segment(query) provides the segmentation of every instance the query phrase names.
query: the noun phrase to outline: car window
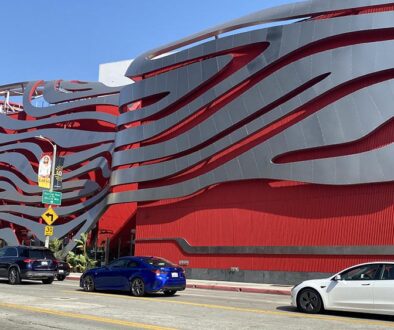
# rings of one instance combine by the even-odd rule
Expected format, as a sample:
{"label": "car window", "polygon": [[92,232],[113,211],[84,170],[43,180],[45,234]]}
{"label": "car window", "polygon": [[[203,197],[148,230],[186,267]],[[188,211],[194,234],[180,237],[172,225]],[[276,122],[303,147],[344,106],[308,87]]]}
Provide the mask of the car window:
{"label": "car window", "polygon": [[382,280],[394,280],[394,264],[386,264],[385,266],[384,264],[384,269],[382,275]]}
{"label": "car window", "polygon": [[10,247],[11,248],[6,248],[6,250],[4,256],[9,257],[15,257],[17,256],[17,252],[16,248]]}
{"label": "car window", "polygon": [[26,257],[33,259],[52,259],[54,258],[53,254],[50,250],[38,249],[28,249],[30,250],[25,250],[23,254]]}
{"label": "car window", "polygon": [[132,260],[128,262],[127,268],[137,268],[139,266],[137,262]]}
{"label": "car window", "polygon": [[176,267],[176,265],[175,265],[169,261],[161,258],[148,258],[144,259],[144,261],[149,264],[156,267]]}
{"label": "car window", "polygon": [[109,266],[109,267],[114,268],[126,268],[127,266],[128,260],[126,259],[120,259],[113,261]]}
{"label": "car window", "polygon": [[358,280],[373,280],[377,274],[377,272],[380,266],[379,264],[374,264],[370,265],[365,265],[354,268],[346,271],[341,274],[342,279],[345,280],[351,281]]}

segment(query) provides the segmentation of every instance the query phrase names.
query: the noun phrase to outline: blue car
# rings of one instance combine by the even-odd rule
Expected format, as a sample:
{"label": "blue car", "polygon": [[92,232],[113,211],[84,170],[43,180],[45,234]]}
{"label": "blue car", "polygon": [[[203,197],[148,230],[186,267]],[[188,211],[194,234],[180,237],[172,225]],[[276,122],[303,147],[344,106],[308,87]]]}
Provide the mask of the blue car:
{"label": "blue car", "polygon": [[80,287],[89,292],[97,290],[113,290],[130,291],[133,296],[142,296],[147,293],[163,292],[166,296],[172,296],[178,291],[186,289],[186,277],[183,269],[162,258],[152,257],[122,257],[112,262],[107,266],[91,269],[84,272],[80,279]]}

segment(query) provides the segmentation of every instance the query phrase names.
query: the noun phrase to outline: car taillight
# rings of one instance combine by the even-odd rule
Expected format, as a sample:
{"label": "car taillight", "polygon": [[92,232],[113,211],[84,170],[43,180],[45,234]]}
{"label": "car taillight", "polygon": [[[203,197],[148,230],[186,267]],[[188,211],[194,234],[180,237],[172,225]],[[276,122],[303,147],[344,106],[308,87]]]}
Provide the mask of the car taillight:
{"label": "car taillight", "polygon": [[26,263],[31,263],[35,261],[34,259],[24,259],[23,261]]}
{"label": "car taillight", "polygon": [[58,261],[56,260],[52,260],[52,261],[54,265],[58,265]]}
{"label": "car taillight", "polygon": [[156,274],[156,276],[164,275],[168,273],[162,270],[158,269],[156,270],[152,270],[152,272]]}

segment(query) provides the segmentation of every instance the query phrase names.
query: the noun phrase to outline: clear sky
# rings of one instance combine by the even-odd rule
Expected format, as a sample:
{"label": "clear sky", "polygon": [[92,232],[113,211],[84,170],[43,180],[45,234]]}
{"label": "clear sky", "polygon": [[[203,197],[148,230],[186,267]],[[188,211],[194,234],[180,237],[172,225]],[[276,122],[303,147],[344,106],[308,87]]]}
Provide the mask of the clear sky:
{"label": "clear sky", "polygon": [[1,6],[0,75],[0,85],[21,81],[36,80],[71,79],[98,81],[98,64],[134,58],[144,52],[230,20],[265,8],[297,1],[294,0],[140,0],[0,0]]}

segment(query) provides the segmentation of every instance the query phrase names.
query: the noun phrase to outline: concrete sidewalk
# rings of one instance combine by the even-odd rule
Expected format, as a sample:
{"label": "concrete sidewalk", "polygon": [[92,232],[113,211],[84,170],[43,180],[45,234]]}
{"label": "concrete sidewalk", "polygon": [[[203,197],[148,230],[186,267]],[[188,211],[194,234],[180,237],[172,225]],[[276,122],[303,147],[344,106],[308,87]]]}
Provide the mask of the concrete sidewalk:
{"label": "concrete sidewalk", "polygon": [[[288,285],[263,284],[253,283],[232,282],[220,281],[196,280],[191,279],[187,279],[187,288],[205,289],[227,291],[245,292],[252,293],[274,294],[281,295],[290,295],[290,293],[292,286]],[[81,275],[80,273],[72,273],[65,279],[70,280],[79,280]]]}

